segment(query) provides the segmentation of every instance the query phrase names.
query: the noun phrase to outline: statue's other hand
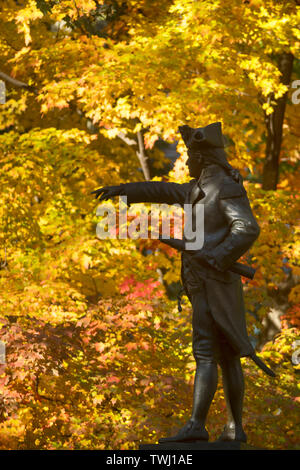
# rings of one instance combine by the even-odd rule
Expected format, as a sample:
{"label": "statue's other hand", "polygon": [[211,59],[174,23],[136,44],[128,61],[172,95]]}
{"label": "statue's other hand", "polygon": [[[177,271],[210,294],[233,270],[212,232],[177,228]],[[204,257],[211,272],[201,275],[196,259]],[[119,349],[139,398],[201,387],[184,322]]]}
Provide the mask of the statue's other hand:
{"label": "statue's other hand", "polygon": [[106,186],[98,189],[91,192],[91,194],[95,194],[95,199],[99,198],[99,201],[107,200],[113,198],[113,197],[121,194],[121,185],[116,185],[118,186]]}
{"label": "statue's other hand", "polygon": [[194,256],[194,259],[199,262],[201,263],[202,262],[209,265],[213,267],[219,271],[223,271],[219,266],[213,255],[209,252],[203,249],[199,250]]}

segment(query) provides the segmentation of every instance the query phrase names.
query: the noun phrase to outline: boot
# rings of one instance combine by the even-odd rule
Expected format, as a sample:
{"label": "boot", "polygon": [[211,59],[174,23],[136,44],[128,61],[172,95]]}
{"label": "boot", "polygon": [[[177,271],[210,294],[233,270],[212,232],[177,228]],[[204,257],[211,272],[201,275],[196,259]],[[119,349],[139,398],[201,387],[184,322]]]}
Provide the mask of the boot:
{"label": "boot", "polygon": [[235,441],[247,443],[247,438],[245,433],[242,427],[241,426],[237,426],[236,427],[234,423],[232,424],[226,424],[221,434],[217,440],[218,442],[223,441]]}
{"label": "boot", "polygon": [[163,438],[159,438],[159,443],[182,442],[204,441],[208,441],[209,436],[207,430],[200,424],[192,422],[194,421],[189,420],[179,431],[175,436]]}
{"label": "boot", "polygon": [[247,438],[242,425],[242,412],[244,392],[244,380],[243,373],[239,357],[226,358],[225,355],[220,363],[222,370],[223,386],[226,403],[228,418],[227,423],[217,441],[231,441],[246,442]]}
{"label": "boot", "polygon": [[194,386],[193,407],[191,419],[183,426],[175,436],[163,438],[159,439],[159,443],[174,442],[181,442],[201,440],[207,441],[209,438],[208,432],[205,428],[205,423],[208,411],[217,387],[217,364],[214,362],[198,361],[195,375]]}

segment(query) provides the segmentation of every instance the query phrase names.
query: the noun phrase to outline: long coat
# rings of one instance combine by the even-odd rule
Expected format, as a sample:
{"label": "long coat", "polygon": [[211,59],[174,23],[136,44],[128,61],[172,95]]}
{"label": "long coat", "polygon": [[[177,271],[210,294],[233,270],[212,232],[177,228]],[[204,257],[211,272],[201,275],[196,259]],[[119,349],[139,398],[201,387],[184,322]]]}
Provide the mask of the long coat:
{"label": "long coat", "polygon": [[161,182],[139,182],[123,184],[121,194],[127,195],[127,204],[145,202],[179,204],[183,207],[187,203],[193,204],[193,215],[194,217],[200,204],[204,205],[204,244],[202,249],[207,255],[210,265],[205,267],[199,263],[194,263],[193,259],[197,254],[183,252],[181,274],[183,285],[188,295],[197,289],[197,281],[204,280],[211,314],[229,343],[239,356],[249,356],[271,376],[270,370],[265,368],[255,354],[247,334],[242,285],[240,276],[227,269],[247,251],[259,235],[259,227],[253,215],[246,192],[242,184],[234,181],[225,171],[222,167],[216,164],[211,164],[202,170],[200,177],[184,184]]}

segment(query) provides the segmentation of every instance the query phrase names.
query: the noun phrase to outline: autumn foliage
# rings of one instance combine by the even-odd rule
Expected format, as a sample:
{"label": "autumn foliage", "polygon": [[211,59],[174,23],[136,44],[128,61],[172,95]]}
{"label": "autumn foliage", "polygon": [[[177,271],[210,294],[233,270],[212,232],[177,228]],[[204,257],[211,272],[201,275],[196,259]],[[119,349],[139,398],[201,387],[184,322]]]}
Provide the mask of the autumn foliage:
{"label": "autumn foliage", "polygon": [[[132,1],[8,0],[0,4],[0,79],[6,84],[6,101],[0,105],[0,339],[6,348],[6,362],[0,365],[0,449],[137,449],[140,442],[154,441],[179,427],[189,417],[195,367],[191,346],[191,308],[186,297],[179,314],[176,300],[181,261],[176,251],[153,240],[97,239],[97,204],[89,192],[101,186],[143,180],[147,166],[153,180],[188,182],[185,148],[176,130],[184,122],[196,128],[220,119],[227,137],[229,162],[242,172],[251,204],[261,229],[260,237],[241,260],[258,269],[253,281],[243,279],[249,334],[260,355],[277,371],[275,380],[266,376],[250,361],[243,359],[246,382],[244,422],[250,444],[273,449],[299,449],[299,331],[300,321],[299,252],[299,117],[292,99],[293,88],[283,83],[279,58],[293,55],[292,81],[299,79],[299,10],[295,1],[232,1],[152,0]],[[286,99],[276,190],[262,190],[266,159],[267,121],[281,104]],[[225,422],[225,403],[220,381],[208,423],[211,440],[217,438]],[[172,170],[162,150],[161,141],[177,144],[178,157]]]}

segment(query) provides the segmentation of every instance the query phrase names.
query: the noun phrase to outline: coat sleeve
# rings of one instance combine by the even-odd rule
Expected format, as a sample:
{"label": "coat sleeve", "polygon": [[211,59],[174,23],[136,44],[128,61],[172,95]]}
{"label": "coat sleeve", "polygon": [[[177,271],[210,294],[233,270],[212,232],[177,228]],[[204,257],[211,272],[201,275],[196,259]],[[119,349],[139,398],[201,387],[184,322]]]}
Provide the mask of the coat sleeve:
{"label": "coat sleeve", "polygon": [[253,215],[245,189],[236,182],[224,183],[219,192],[219,203],[221,211],[224,216],[228,226],[228,233],[224,240],[215,248],[209,253],[210,263],[220,270],[225,271],[245,253],[252,245],[259,235],[260,229]]}
{"label": "coat sleeve", "polygon": [[127,196],[127,204],[144,202],[163,203],[171,205],[176,203],[183,206],[188,189],[189,190],[191,182],[182,184],[153,181],[148,182],[135,182],[122,184],[122,190],[121,194]]}

